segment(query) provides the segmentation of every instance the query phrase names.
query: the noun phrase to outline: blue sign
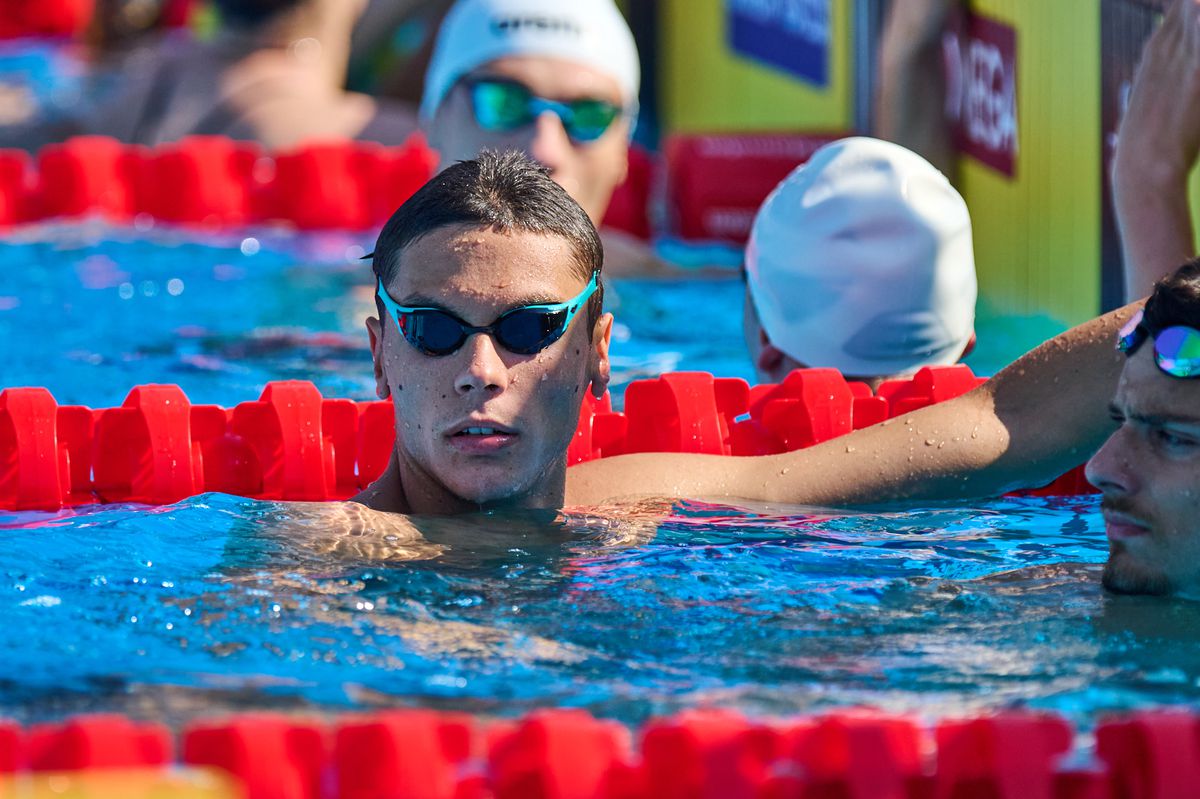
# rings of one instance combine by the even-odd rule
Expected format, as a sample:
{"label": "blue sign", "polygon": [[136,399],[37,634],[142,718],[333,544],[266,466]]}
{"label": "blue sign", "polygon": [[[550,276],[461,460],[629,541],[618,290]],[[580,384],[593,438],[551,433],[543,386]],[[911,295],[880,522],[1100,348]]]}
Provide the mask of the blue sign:
{"label": "blue sign", "polygon": [[828,86],[829,60],[829,44],[831,37],[831,15],[830,0],[725,0],[729,43],[734,52],[783,70],[821,87]]}

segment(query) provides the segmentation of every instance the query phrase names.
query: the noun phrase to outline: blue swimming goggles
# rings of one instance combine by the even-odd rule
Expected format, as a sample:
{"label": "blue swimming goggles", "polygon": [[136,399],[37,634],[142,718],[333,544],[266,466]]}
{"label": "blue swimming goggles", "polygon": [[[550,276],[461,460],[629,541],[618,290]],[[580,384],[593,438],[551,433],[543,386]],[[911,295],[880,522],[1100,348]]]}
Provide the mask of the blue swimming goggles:
{"label": "blue swimming goggles", "polygon": [[[1153,337],[1155,362],[1160,370],[1170,376],[1178,378],[1200,378],[1200,330],[1187,326],[1172,326],[1162,330]],[[1120,331],[1117,348],[1131,357],[1150,336],[1150,332],[1143,322],[1144,312],[1140,309]]]}
{"label": "blue swimming goggles", "polygon": [[595,98],[584,98],[561,102],[537,96],[522,83],[509,79],[493,77],[469,77],[463,81],[469,91],[475,118],[481,128],[493,132],[508,132],[530,124],[547,110],[558,116],[568,136],[574,141],[586,143],[598,140],[623,113],[623,108],[606,100]]}
{"label": "blue swimming goggles", "polygon": [[508,352],[527,355],[539,352],[561,338],[574,317],[598,288],[598,271],[593,273],[587,285],[579,295],[563,303],[528,305],[508,310],[489,326],[471,326],[449,311],[434,307],[408,307],[397,304],[384,289],[381,278],[377,278],[377,294],[404,337],[415,349],[429,356],[445,356],[457,351],[472,334],[486,333]]}

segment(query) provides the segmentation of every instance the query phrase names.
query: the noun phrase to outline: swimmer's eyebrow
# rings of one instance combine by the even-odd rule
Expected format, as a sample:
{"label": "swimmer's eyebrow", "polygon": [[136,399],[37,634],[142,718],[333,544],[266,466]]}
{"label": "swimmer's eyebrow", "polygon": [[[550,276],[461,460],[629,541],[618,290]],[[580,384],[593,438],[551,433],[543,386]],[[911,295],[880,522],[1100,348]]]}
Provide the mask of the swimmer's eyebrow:
{"label": "swimmer's eyebrow", "polygon": [[[453,309],[447,307],[443,301],[420,293],[406,296],[403,300],[397,299],[396,301],[399,305],[409,307],[423,307],[433,308],[457,314]],[[541,294],[532,294],[520,298],[506,307],[506,310],[532,305],[560,304],[566,301]]]}
{"label": "swimmer's eyebrow", "polygon": [[1194,427],[1200,427],[1200,417],[1190,416],[1183,414],[1159,413],[1147,413],[1135,411],[1122,411],[1116,403],[1110,403],[1109,408],[1111,414],[1115,417],[1120,417],[1150,426],[1161,426],[1170,424]]}

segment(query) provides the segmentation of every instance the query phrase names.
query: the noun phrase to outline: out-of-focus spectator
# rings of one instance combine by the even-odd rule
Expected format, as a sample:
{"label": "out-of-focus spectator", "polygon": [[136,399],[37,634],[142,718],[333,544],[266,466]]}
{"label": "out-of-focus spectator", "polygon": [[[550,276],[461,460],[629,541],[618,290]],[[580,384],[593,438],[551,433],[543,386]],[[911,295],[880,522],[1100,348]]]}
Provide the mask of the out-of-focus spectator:
{"label": "out-of-focus spectator", "polygon": [[[93,102],[74,119],[52,132],[51,139],[77,133],[108,135],[127,142],[151,145],[195,134],[223,135],[260,142],[270,149],[289,148],[307,140],[353,137],[393,144],[403,141],[416,127],[415,114],[406,105],[382,103],[344,89],[352,29],[365,5],[363,0],[211,0],[221,16],[221,29],[207,42],[181,35],[169,35],[132,51],[107,76],[112,85],[106,90],[100,79],[92,93]],[[33,147],[46,143],[46,130],[0,130],[0,142]]]}
{"label": "out-of-focus spectator", "polygon": [[377,96],[394,98],[415,106],[419,105],[423,91],[424,79],[433,50],[437,31],[454,0],[370,0],[367,9],[356,26],[352,40],[349,87]]}
{"label": "out-of-focus spectator", "polygon": [[973,346],[977,288],[969,217],[965,203],[945,177],[924,159],[896,144],[858,136],[827,144],[784,180],[766,200],[755,218],[746,255],[745,337],[760,380],[777,383],[796,367],[834,367],[849,377],[876,385],[884,379],[913,373],[923,366],[956,364]]}
{"label": "out-of-focus spectator", "polygon": [[1200,152],[1200,0],[1173,0],[1159,26],[1146,44],[1120,128],[1113,163],[1113,198],[1124,254],[1126,296],[1131,299],[1149,295],[1156,281],[1196,254],[1187,190],[1188,175]]}
{"label": "out-of-focus spectator", "polygon": [[198,0],[96,0],[92,19],[86,37],[96,60],[101,61],[110,56],[125,52],[165,29],[184,27],[199,4]]}

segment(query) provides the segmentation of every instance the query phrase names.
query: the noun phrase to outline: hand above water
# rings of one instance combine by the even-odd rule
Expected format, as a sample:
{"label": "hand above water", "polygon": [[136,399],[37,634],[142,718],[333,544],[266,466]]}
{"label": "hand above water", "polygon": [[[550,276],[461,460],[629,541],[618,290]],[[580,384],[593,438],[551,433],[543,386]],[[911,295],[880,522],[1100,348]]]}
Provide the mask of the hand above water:
{"label": "hand above water", "polygon": [[1172,0],[1160,26],[1147,41],[1120,127],[1113,166],[1113,198],[1124,247],[1127,298],[1147,295],[1156,280],[1196,254],[1188,206],[1187,176],[1200,151],[1200,0]]}
{"label": "hand above water", "polygon": [[919,154],[949,177],[953,179],[955,156],[950,127],[945,117],[946,84],[943,66],[941,39],[953,11],[962,5],[962,0],[895,0],[890,7],[881,40],[878,61],[878,91],[875,108],[874,136],[902,145]]}
{"label": "hand above water", "polygon": [[909,47],[916,48],[940,45],[941,38],[953,11],[963,5],[962,0],[894,0],[889,6],[886,30],[884,35],[894,37],[897,44],[904,42]]}

